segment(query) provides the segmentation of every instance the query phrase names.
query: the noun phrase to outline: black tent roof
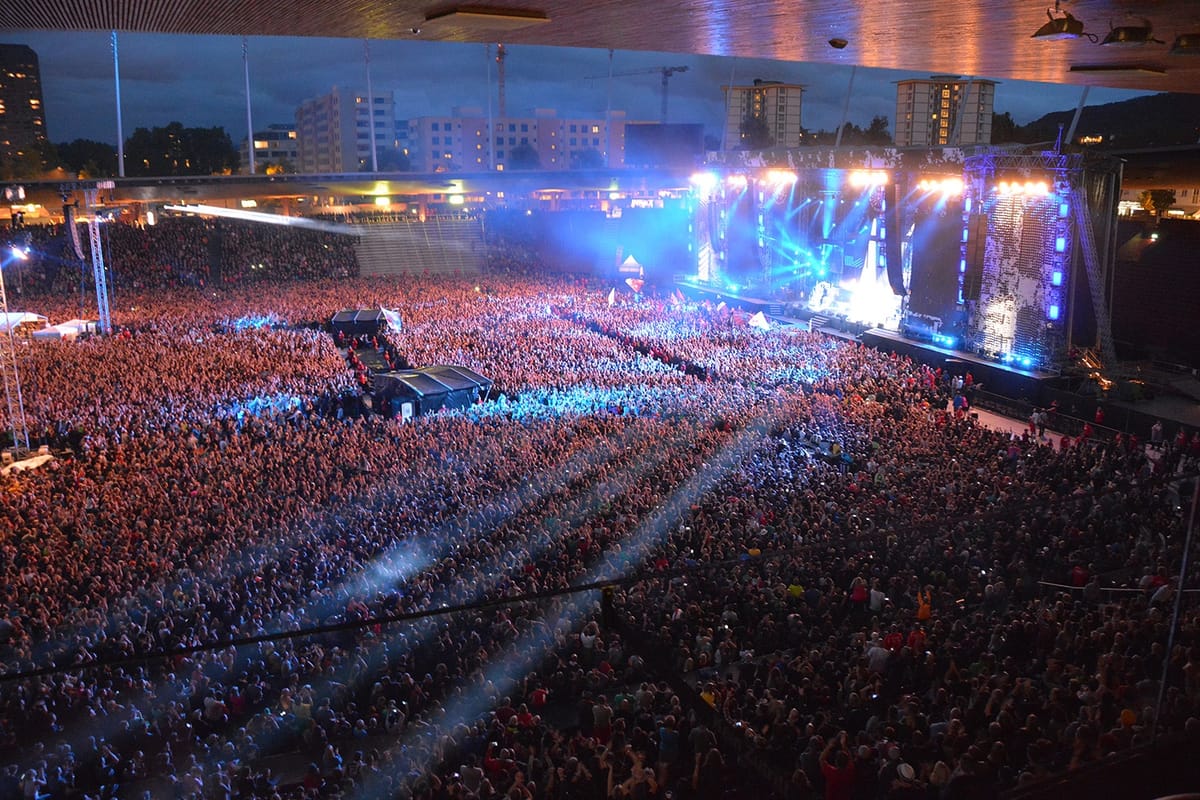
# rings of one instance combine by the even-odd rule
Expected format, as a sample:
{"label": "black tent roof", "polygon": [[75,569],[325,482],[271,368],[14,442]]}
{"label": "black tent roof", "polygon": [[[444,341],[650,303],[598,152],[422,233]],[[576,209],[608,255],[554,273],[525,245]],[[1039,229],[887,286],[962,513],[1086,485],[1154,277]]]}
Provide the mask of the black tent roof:
{"label": "black tent roof", "polygon": [[350,323],[378,321],[383,321],[384,317],[381,309],[348,309],[337,312],[332,319],[332,323]]}
{"label": "black tent roof", "polygon": [[445,365],[436,365],[413,370],[395,371],[376,374],[375,379],[376,392],[398,385],[411,394],[422,397],[466,390],[488,391],[492,385],[492,381],[467,367]]}
{"label": "black tent roof", "polygon": [[491,387],[492,381],[474,371],[462,366],[438,365],[424,368],[424,372],[439,381],[455,389],[481,389],[485,390]]}

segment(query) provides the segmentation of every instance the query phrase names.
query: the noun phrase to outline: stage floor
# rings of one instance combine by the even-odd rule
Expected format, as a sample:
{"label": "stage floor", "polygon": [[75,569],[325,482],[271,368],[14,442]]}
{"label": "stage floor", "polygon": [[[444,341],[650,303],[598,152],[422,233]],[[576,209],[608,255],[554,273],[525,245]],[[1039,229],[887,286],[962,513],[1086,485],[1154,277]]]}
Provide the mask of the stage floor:
{"label": "stage floor", "polygon": [[970,365],[992,369],[998,369],[1035,380],[1046,380],[1058,377],[1058,373],[1034,369],[1028,369],[987,359],[974,354],[938,346],[931,343],[914,340],[897,333],[885,329],[873,328],[863,334],[864,338],[868,336],[883,340],[904,344],[944,356],[947,360],[954,359]]}

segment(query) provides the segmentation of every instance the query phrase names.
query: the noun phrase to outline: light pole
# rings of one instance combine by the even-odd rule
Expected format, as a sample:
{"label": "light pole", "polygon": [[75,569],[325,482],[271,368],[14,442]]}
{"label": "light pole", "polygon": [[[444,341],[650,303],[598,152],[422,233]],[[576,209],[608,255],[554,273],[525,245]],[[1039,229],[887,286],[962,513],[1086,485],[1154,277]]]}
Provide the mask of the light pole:
{"label": "light pole", "polygon": [[1172,613],[1164,657],[1163,666],[1152,729],[1152,739],[1156,738],[1161,718],[1171,657],[1182,601],[1186,586],[1188,565],[1197,513],[1197,507],[1200,503],[1200,473],[1194,472],[1176,476],[1168,482],[1178,482],[1190,478],[1194,483],[1194,487],[1188,524],[1185,536],[1178,583],[1176,587]]}

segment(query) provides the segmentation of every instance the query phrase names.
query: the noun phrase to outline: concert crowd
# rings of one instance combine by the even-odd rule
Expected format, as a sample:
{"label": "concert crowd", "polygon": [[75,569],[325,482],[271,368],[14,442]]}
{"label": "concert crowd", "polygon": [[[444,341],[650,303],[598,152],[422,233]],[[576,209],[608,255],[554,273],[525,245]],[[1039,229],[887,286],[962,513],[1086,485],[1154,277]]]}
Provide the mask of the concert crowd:
{"label": "concert crowd", "polygon": [[[222,264],[246,263],[211,286],[200,222],[114,234],[115,263],[144,252],[114,291],[115,336],[20,346],[17,357],[30,435],[54,460],[0,479],[0,798],[673,798],[981,798],[1085,766],[1164,734],[1200,738],[1200,612],[1189,594],[1168,652],[1187,501],[1168,478],[1200,464],[1200,440],[1171,429],[1157,448],[1078,436],[1063,446],[989,429],[951,405],[954,376],[847,341],[784,328],[760,331],[700,302],[617,295],[581,280],[504,272],[471,279],[356,279],[351,252],[296,231],[222,232]],[[340,308],[398,308],[405,323],[370,342],[412,364],[464,364],[496,382],[488,400],[406,423],[376,413],[338,413],[360,387],[337,340],[320,328]],[[22,301],[54,321],[77,315],[78,287],[57,278],[28,286]]]}

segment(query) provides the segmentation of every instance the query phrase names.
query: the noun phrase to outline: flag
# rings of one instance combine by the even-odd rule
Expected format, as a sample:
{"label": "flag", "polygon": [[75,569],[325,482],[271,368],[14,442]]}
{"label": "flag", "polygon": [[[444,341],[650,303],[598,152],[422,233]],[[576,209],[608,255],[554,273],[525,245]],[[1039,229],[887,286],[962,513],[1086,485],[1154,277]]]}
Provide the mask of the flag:
{"label": "flag", "polygon": [[613,288],[608,295],[607,302],[609,306],[613,306],[615,302],[616,295],[615,294],[615,288]]}
{"label": "flag", "polygon": [[770,330],[770,325],[763,312],[759,311],[750,318],[748,323],[750,327],[758,328],[762,330]]}
{"label": "flag", "polygon": [[402,330],[403,326],[401,317],[398,311],[393,311],[385,308],[381,308],[381,312],[391,329],[398,331]]}
{"label": "flag", "polygon": [[627,278],[625,281],[635,293],[640,293],[644,285],[644,280],[637,278]]}

